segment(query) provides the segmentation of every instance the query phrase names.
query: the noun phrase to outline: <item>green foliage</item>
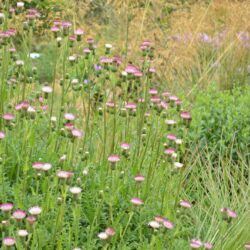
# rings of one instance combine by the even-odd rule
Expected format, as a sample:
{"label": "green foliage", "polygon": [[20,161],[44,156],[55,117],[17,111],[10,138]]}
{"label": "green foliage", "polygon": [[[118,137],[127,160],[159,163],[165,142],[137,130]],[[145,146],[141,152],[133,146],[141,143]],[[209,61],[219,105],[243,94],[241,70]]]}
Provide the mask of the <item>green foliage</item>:
{"label": "green foliage", "polygon": [[225,91],[219,92],[214,88],[210,88],[208,91],[198,94],[194,104],[193,113],[192,132],[190,136],[191,141],[194,145],[198,145],[202,148],[206,148],[212,153],[212,157],[218,158],[219,155],[223,157],[231,155],[233,160],[237,160],[239,157],[239,153],[249,158],[250,136],[250,90],[249,86],[244,88],[236,88],[230,91]]}

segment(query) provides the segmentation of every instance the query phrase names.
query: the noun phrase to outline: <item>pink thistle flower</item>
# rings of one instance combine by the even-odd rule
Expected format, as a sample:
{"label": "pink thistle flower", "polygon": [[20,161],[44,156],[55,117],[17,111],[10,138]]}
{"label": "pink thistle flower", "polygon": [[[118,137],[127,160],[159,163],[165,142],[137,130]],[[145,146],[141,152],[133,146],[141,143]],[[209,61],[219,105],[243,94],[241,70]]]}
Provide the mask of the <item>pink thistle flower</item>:
{"label": "pink thistle flower", "polygon": [[83,51],[85,54],[90,54],[91,52],[92,51],[88,48],[84,48]]}
{"label": "pink thistle flower", "polygon": [[149,92],[149,94],[153,95],[157,95],[158,94],[158,90],[156,89],[150,89]]}
{"label": "pink thistle flower", "polygon": [[161,98],[158,96],[152,96],[150,99],[151,102],[154,103],[160,103],[161,102]]}
{"label": "pink thistle flower", "polygon": [[150,47],[152,46],[152,42],[148,40],[144,40],[141,45],[143,46]]}
{"label": "pink thistle flower", "polygon": [[164,222],[164,218],[161,216],[158,215],[154,217],[154,220],[158,222],[159,223],[163,223]]}
{"label": "pink thistle flower", "polygon": [[127,103],[126,105],[126,109],[136,109],[136,104],[134,103]]}
{"label": "pink thistle flower", "polygon": [[149,70],[150,73],[155,73],[156,71],[156,69],[152,67],[150,67]]}
{"label": "pink thistle flower", "polygon": [[167,110],[168,109],[168,105],[165,101],[161,101],[160,104],[163,109]]}
{"label": "pink thistle flower", "polygon": [[182,101],[180,100],[176,100],[175,103],[176,106],[179,107],[182,105]]}
{"label": "pink thistle flower", "polygon": [[44,165],[44,163],[40,162],[36,162],[32,164],[32,168],[36,169],[37,170],[42,170]]}
{"label": "pink thistle flower", "polygon": [[69,40],[73,42],[76,41],[76,36],[75,35],[71,35],[70,37],[69,35]]}
{"label": "pink thistle flower", "polygon": [[139,198],[135,197],[130,200],[130,201],[133,205],[138,206],[142,205],[145,203]]}
{"label": "pink thistle flower", "polygon": [[129,74],[134,74],[139,71],[141,71],[135,66],[130,64],[130,65],[127,66],[125,70],[125,72],[127,72]]}
{"label": "pink thistle flower", "polygon": [[221,211],[224,215],[225,213],[228,217],[232,218],[236,218],[237,217],[237,213],[234,211],[228,208],[221,208],[220,212]]}
{"label": "pink thistle flower", "polygon": [[213,246],[210,242],[206,242],[203,244],[206,250],[209,250],[213,248]]}
{"label": "pink thistle flower", "polygon": [[61,26],[61,21],[59,20],[54,20],[53,23],[54,26]]}
{"label": "pink thistle flower", "polygon": [[120,147],[122,147],[120,148],[126,151],[130,149],[131,147],[131,145],[127,143],[121,143]]}
{"label": "pink thistle flower", "polygon": [[41,209],[39,206],[36,206],[32,207],[28,210],[31,215],[35,216],[39,215],[42,211],[42,207]]}
{"label": "pink thistle flower", "polygon": [[14,53],[16,52],[16,48],[14,47],[12,48],[11,49],[10,47],[9,52]]}
{"label": "pink thistle flower", "polygon": [[182,119],[187,120],[191,120],[191,116],[190,112],[184,111],[183,112],[182,111],[180,115]]}
{"label": "pink thistle flower", "polygon": [[171,156],[175,153],[175,149],[171,148],[167,148],[164,152],[166,155]]}
{"label": "pink thistle flower", "polygon": [[76,138],[81,138],[83,135],[81,131],[77,129],[75,129],[75,128],[71,130],[72,136]]}
{"label": "pink thistle flower", "polygon": [[203,244],[200,240],[196,239],[192,239],[190,243],[190,247],[193,249],[197,249],[203,246]]}
{"label": "pink thistle flower", "polygon": [[67,179],[71,178],[74,174],[74,173],[70,171],[65,171],[61,170],[57,172],[57,176],[61,179]]}
{"label": "pink thistle flower", "polygon": [[112,163],[115,163],[120,161],[120,157],[117,155],[111,155],[108,157],[108,161]]}
{"label": "pink thistle flower", "polygon": [[46,111],[48,109],[48,105],[42,105],[41,108],[42,111]]}
{"label": "pink thistle flower", "polygon": [[162,93],[162,95],[163,97],[167,97],[168,98],[171,94],[172,93],[166,91]]}
{"label": "pink thistle flower", "polygon": [[176,135],[172,134],[168,134],[167,136],[167,140],[168,139],[171,141],[175,141],[177,139]]}
{"label": "pink thistle flower", "polygon": [[13,212],[12,217],[15,219],[19,221],[25,218],[26,217],[26,213],[22,210],[17,210]]}
{"label": "pink thistle flower", "polygon": [[15,116],[13,114],[9,113],[4,113],[6,114],[3,114],[2,118],[7,121],[11,121],[15,119]]}
{"label": "pink thistle flower", "polygon": [[51,29],[52,32],[55,33],[59,32],[60,30],[61,29],[57,26],[53,26]]}
{"label": "pink thistle flower", "polygon": [[3,238],[3,242],[2,240],[3,245],[7,247],[13,246],[17,243],[16,242],[15,238],[11,237],[7,237]]}
{"label": "pink thistle flower", "polygon": [[116,233],[114,229],[110,227],[108,227],[105,231],[105,233],[109,236],[114,236]]}
{"label": "pink thistle flower", "polygon": [[250,248],[250,242],[246,243],[245,242],[245,246],[244,244],[246,250],[249,250]]}
{"label": "pink thistle flower", "polygon": [[178,99],[178,97],[173,95],[174,96],[169,96],[169,100],[173,102],[176,102]]}
{"label": "pink thistle flower", "polygon": [[74,126],[75,125],[71,123],[68,123],[64,124],[64,126],[66,129],[71,131],[72,129],[73,131]]}
{"label": "pink thistle flower", "polygon": [[27,108],[27,112],[30,113],[35,113],[36,111],[36,109],[34,107],[30,106]]}
{"label": "pink thistle flower", "polygon": [[143,72],[139,71],[137,71],[132,74],[136,77],[142,77],[143,76]]}
{"label": "pink thistle flower", "polygon": [[42,169],[43,171],[47,171],[51,169],[52,168],[52,164],[48,163],[44,163]]}
{"label": "pink thistle flower", "polygon": [[163,222],[163,226],[168,229],[173,229],[174,228],[174,224],[170,221],[164,218]]}
{"label": "pink thistle flower", "polygon": [[0,140],[5,138],[5,133],[2,131],[0,131]]}
{"label": "pink thistle flower", "polygon": [[26,219],[30,225],[33,225],[36,221],[36,217],[31,215],[26,218]]}
{"label": "pink thistle flower", "polygon": [[145,179],[146,178],[142,175],[138,175],[134,177],[134,180],[137,182],[143,182]]}
{"label": "pink thistle flower", "polygon": [[100,60],[100,62],[105,64],[109,64],[113,62],[113,58],[103,57],[101,57]]}
{"label": "pink thistle flower", "polygon": [[94,43],[94,39],[92,38],[87,38],[87,43],[89,44],[93,44]]}
{"label": "pink thistle flower", "polygon": [[115,106],[114,102],[110,101],[108,102],[106,102],[106,106],[109,108],[114,108]]}
{"label": "pink thistle flower", "polygon": [[75,30],[74,34],[78,36],[82,36],[84,33],[85,32],[81,29],[76,29],[78,30]]}
{"label": "pink thistle flower", "polygon": [[180,206],[186,208],[191,208],[192,206],[192,205],[189,201],[185,200],[181,200],[180,202]]}
{"label": "pink thistle flower", "polygon": [[11,211],[14,205],[11,203],[4,203],[0,205],[0,210],[3,212],[7,212]]}
{"label": "pink thistle flower", "polygon": [[67,29],[71,27],[72,25],[72,23],[68,21],[63,21],[61,24],[64,29]]}

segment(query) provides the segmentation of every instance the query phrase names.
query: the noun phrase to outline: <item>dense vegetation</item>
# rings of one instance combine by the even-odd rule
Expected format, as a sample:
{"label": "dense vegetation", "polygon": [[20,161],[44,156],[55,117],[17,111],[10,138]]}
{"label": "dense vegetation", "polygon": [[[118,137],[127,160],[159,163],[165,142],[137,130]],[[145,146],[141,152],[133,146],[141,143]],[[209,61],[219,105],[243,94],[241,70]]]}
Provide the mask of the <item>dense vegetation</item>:
{"label": "dense vegetation", "polygon": [[[108,35],[112,33],[109,15],[116,13],[113,19],[117,18],[117,35],[123,28],[119,2],[91,1],[86,7],[90,12],[78,18],[73,14],[81,11],[81,1],[5,1],[1,3],[0,16],[0,235],[0,249],[107,249],[224,249],[229,250],[250,249],[249,226],[250,220],[249,185],[250,171],[249,165],[250,139],[250,54],[250,35],[246,29],[215,30],[211,35],[204,31],[175,33],[171,29],[173,16],[187,10],[195,11],[196,5],[176,1],[176,5],[163,5],[162,1],[135,1],[126,5],[125,38],[122,42]],[[143,33],[145,25],[156,25],[159,29],[154,37],[148,37],[138,43],[139,35],[131,39],[129,31],[134,21],[143,11],[143,21],[138,32]],[[163,6],[161,17],[152,24],[148,24],[147,13],[154,13],[156,6]],[[89,32],[83,30],[82,26],[96,18],[97,24],[104,28],[106,33],[97,28]],[[205,2],[199,7],[209,9],[218,7]],[[158,34],[164,34],[168,39],[157,40]]]}

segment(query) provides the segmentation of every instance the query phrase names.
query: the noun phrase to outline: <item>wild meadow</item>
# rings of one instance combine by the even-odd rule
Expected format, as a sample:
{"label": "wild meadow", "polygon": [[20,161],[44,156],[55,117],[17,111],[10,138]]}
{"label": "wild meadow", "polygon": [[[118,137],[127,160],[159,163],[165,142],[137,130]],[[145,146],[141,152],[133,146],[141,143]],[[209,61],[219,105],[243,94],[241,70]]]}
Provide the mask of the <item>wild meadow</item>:
{"label": "wild meadow", "polygon": [[152,0],[118,1],[35,0],[17,1],[6,0],[0,2],[0,249],[37,250],[92,250],[96,249],[137,250],[183,250],[194,249],[239,250],[250,249],[250,34],[249,18],[250,6],[248,1],[172,1]]}

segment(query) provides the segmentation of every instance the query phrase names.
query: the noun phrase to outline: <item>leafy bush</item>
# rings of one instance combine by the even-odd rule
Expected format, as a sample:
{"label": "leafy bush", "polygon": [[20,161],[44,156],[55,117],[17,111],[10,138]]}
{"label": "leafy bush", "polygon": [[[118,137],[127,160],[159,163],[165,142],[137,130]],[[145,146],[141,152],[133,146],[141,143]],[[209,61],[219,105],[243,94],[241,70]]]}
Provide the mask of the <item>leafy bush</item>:
{"label": "leafy bush", "polygon": [[230,91],[224,91],[220,92],[215,89],[217,88],[211,87],[207,92],[201,93],[197,96],[193,110],[193,114],[192,131],[190,135],[191,142],[195,145],[199,145],[200,149],[207,149],[212,152],[212,156],[216,159],[223,158],[230,155],[233,160],[238,160],[240,154],[248,159],[249,159],[250,140],[250,87],[236,88]]}

